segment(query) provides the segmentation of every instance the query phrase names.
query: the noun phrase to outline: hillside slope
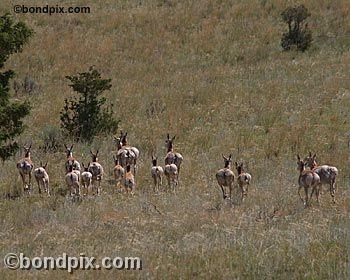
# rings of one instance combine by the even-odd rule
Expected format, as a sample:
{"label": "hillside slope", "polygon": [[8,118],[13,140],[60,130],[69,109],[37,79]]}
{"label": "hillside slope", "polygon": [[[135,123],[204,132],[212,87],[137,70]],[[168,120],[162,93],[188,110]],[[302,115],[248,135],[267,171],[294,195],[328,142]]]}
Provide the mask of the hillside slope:
{"label": "hillside slope", "polygon": [[[198,278],[214,279],[282,279],[286,277],[318,279],[349,279],[349,222],[350,198],[348,188],[349,181],[350,101],[350,7],[347,0],[329,1],[303,1],[311,13],[308,23],[314,38],[311,49],[303,53],[294,51],[282,52],[279,40],[286,27],[279,16],[291,1],[227,1],[219,0],[188,1],[157,0],[143,1],[75,1],[75,5],[91,7],[90,14],[17,14],[14,18],[25,21],[36,32],[22,53],[12,55],[6,66],[16,71],[17,81],[32,80],[36,86],[32,94],[13,92],[14,98],[22,99],[29,98],[34,108],[26,121],[27,129],[18,141],[23,144],[33,141],[32,157],[35,164],[48,160],[51,185],[56,195],[50,198],[32,197],[12,200],[0,199],[0,218],[4,232],[0,248],[1,256],[11,251],[24,252],[29,256],[58,256],[65,252],[75,256],[82,252],[92,256],[141,256],[144,262],[143,271],[74,271],[76,278],[92,279],[96,276],[148,279]],[[65,188],[63,166],[65,158],[63,143],[72,143],[60,133],[59,114],[65,99],[73,95],[65,76],[87,71],[94,64],[104,78],[112,78],[113,88],[104,95],[115,106],[116,118],[121,120],[120,129],[128,132],[130,143],[140,149],[141,155],[137,178],[136,197],[130,198],[115,192],[110,181],[113,164],[112,156],[116,149],[112,135],[97,137],[91,145],[80,143],[75,144],[75,156],[86,163],[90,160],[89,149],[100,149],[100,160],[107,172],[103,183],[104,193],[101,197],[84,199],[79,205],[58,194]],[[338,177],[337,204],[333,205],[325,187],[321,205],[305,210],[297,195],[296,154],[304,156],[310,151],[317,153],[319,162],[337,166],[340,172]],[[176,135],[175,149],[183,154],[184,160],[177,196],[167,193],[153,194],[150,173],[151,155],[165,156],[164,142],[167,134]],[[233,154],[233,161],[243,160],[253,177],[247,199],[242,205],[236,198],[232,204],[223,202],[214,174],[223,165],[222,154]],[[0,172],[2,193],[20,191],[21,183],[14,163],[23,155],[18,153],[12,161],[6,162]],[[18,274],[1,267],[6,279],[31,276],[56,278],[69,277],[67,271],[25,271]],[[54,138],[61,149],[56,153],[44,153],[40,148],[49,137]],[[0,13],[13,12],[13,1],[4,0],[0,8]],[[46,5],[46,1],[26,1],[26,5]],[[71,1],[61,1],[52,5],[71,6]]]}

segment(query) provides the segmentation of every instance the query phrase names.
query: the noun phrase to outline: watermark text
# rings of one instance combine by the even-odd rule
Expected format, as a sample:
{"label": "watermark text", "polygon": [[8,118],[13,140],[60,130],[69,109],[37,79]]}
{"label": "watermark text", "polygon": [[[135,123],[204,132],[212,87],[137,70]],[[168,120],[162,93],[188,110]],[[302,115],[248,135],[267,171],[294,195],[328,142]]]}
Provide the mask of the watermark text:
{"label": "watermark text", "polygon": [[71,6],[67,7],[58,5],[53,5],[33,6],[29,6],[21,4],[22,5],[14,5],[13,8],[14,12],[18,14],[47,14],[51,16],[51,15],[58,14],[90,14],[91,10],[92,9],[88,6]]}
{"label": "watermark text", "polygon": [[8,253],[4,258],[4,264],[6,268],[13,270],[21,269],[22,270],[33,270],[31,269],[40,270],[66,270],[70,273],[72,273],[76,270],[99,270],[103,269],[108,270],[114,269],[121,270],[142,270],[142,260],[137,257],[102,257],[100,264],[97,263],[97,259],[93,257],[89,257],[82,253],[77,257],[69,256],[65,253],[57,257],[34,257],[30,258],[21,253],[18,254],[14,253]]}

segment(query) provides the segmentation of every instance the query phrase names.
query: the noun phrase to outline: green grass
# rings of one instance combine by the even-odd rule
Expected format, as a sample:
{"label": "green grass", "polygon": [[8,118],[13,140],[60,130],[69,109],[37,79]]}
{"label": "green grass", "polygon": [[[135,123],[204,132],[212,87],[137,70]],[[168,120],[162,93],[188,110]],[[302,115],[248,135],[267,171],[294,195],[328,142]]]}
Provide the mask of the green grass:
{"label": "green grass", "polygon": [[[31,96],[13,93],[15,99],[30,99],[34,109],[26,120],[27,130],[18,140],[24,144],[33,140],[32,157],[36,167],[40,160],[49,161],[48,171],[54,195],[49,198],[39,196],[37,192],[30,198],[0,199],[1,233],[0,256],[13,252],[22,252],[29,256],[59,256],[65,252],[73,257],[82,253],[100,259],[105,256],[137,256],[143,259],[143,271],[75,271],[72,278],[188,279],[331,279],[349,279],[349,222],[350,198],[348,189],[350,172],[349,165],[350,63],[350,11],[346,0],[330,1],[309,1],[305,4],[312,14],[308,21],[314,40],[311,49],[305,52],[283,52],[280,46],[281,33],[286,29],[279,15],[290,3],[278,1],[171,1],[151,0],[139,2],[130,1],[76,2],[91,7],[91,15],[14,15],[34,29],[35,34],[23,51],[12,56],[5,66],[16,71],[18,81],[30,76],[39,87]],[[100,160],[107,173],[103,183],[104,195],[74,203],[58,194],[64,188],[64,143],[70,144],[71,140],[63,137],[59,130],[59,113],[64,104],[64,99],[73,95],[64,76],[86,71],[90,65],[95,65],[104,78],[112,78],[113,89],[104,96],[115,105],[116,118],[121,119],[121,129],[128,132],[130,143],[140,149],[141,155],[137,177],[136,195],[132,199],[116,193],[110,183],[115,147],[112,135],[96,137],[91,145],[75,143],[74,154],[83,163],[90,161],[89,150],[100,148]],[[310,150],[318,154],[319,163],[329,163],[339,168],[337,205],[332,205],[330,195],[325,192],[321,197],[321,203],[305,210],[297,195],[296,153],[305,156]],[[184,160],[177,196],[167,193],[153,194],[150,175],[151,155],[165,156],[164,141],[167,133],[176,134],[175,149],[183,154]],[[230,153],[235,160],[244,160],[253,178],[246,201],[242,205],[236,198],[233,205],[223,202],[214,174],[224,164],[221,155]],[[4,163],[0,172],[0,189],[2,193],[21,191],[21,185],[15,163],[23,155],[19,153],[12,160]],[[71,278],[67,271],[10,271],[0,266],[3,279],[54,279]],[[61,147],[57,153],[45,153],[39,148],[51,132]],[[12,10],[12,1],[4,1],[0,13]],[[31,5],[40,5],[44,1],[33,1]],[[70,2],[59,3],[67,8]]]}

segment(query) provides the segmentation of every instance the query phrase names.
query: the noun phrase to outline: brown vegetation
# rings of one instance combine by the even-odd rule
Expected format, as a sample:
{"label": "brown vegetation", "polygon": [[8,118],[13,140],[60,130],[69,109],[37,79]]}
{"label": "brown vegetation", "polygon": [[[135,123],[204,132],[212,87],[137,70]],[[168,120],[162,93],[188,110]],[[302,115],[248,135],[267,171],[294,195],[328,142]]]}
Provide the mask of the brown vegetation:
{"label": "brown vegetation", "polygon": [[[184,0],[116,1],[108,0],[89,3],[91,14],[56,15],[35,14],[15,15],[34,29],[35,34],[22,52],[11,57],[6,65],[17,72],[19,81],[29,76],[40,90],[29,94],[13,90],[13,98],[28,99],[35,105],[26,121],[27,129],[18,141],[22,144],[32,141],[31,159],[37,168],[41,158],[48,159],[51,197],[39,196],[36,186],[31,197],[13,198],[24,190],[15,164],[22,155],[4,163],[0,171],[0,192],[6,194],[0,199],[1,255],[14,251],[23,252],[28,256],[59,256],[64,252],[76,257],[82,252],[89,256],[137,256],[143,258],[143,271],[75,271],[74,277],[84,279],[109,278],[144,279],[350,279],[349,213],[350,209],[349,179],[350,101],[350,8],[347,0],[329,1],[304,1],[312,15],[307,20],[313,33],[313,43],[310,49],[302,53],[294,51],[282,52],[279,39],[285,27],[279,16],[290,1],[213,1],[209,0],[197,1]],[[105,170],[105,178],[101,183],[103,194],[75,202],[62,196],[66,189],[64,163],[65,157],[63,143],[71,143],[73,139],[63,139],[58,129],[50,131],[59,144],[56,152],[42,150],[48,127],[59,128],[59,114],[65,99],[73,94],[64,77],[85,71],[93,64],[105,77],[112,78],[112,89],[103,95],[115,105],[116,118],[121,119],[120,126],[140,151],[134,197],[115,192],[112,157],[116,152],[113,135],[96,137],[91,145],[74,143],[74,157],[81,162],[88,160],[90,149],[99,148],[99,161]],[[297,196],[299,174],[295,165],[295,154],[306,155],[309,150],[316,151],[319,165],[327,164],[338,167],[336,205],[329,199],[305,209]],[[148,160],[154,154],[165,157],[164,138],[166,134],[177,135],[176,148],[185,157],[181,167],[180,182],[175,195],[163,192],[154,195]],[[222,165],[220,154],[230,152],[234,161],[244,160],[247,169],[254,179],[248,196],[241,205],[239,189],[234,187],[232,202],[223,199],[214,174]],[[11,271],[1,267],[2,279],[49,278],[54,279],[71,278],[67,271]],[[3,0],[0,12],[12,11],[13,1]],[[26,5],[47,5],[46,1],[24,1]],[[69,6],[72,1],[59,1],[59,5]],[[84,1],[75,1],[83,6]]]}

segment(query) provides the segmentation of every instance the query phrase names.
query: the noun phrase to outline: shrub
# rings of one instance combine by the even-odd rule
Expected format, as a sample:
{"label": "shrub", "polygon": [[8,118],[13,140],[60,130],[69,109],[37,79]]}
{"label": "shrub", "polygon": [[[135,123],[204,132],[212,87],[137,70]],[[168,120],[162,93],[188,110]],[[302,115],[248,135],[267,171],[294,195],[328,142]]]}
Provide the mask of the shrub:
{"label": "shrub", "polygon": [[38,85],[34,79],[28,76],[26,76],[23,81],[19,80],[14,80],[13,83],[13,89],[17,95],[21,94],[26,95],[32,95],[36,93],[39,93],[40,89],[40,85]]}
{"label": "shrub", "polygon": [[[30,113],[30,106],[28,102],[10,102],[9,87],[9,82],[14,76],[15,72],[11,70],[7,70],[0,73],[0,158],[4,161],[13,155],[18,149],[18,145],[14,140],[16,136],[20,135],[23,131],[24,127],[22,119]],[[33,31],[30,29],[22,22],[15,23],[10,15],[8,14],[0,17],[0,69],[3,69],[5,63],[11,54],[21,51],[24,44],[27,42]]]}
{"label": "shrub", "polygon": [[288,32],[282,34],[281,45],[284,50],[289,50],[294,44],[298,50],[304,51],[310,47],[312,40],[312,34],[308,27],[307,23],[304,24],[304,21],[311,15],[307,9],[304,5],[302,5],[295,7],[289,7],[283,11],[281,15],[284,22],[288,23]]}
{"label": "shrub", "polygon": [[59,128],[52,126],[48,125],[42,129],[41,135],[41,139],[43,144],[39,146],[39,149],[43,151],[45,153],[55,153],[60,151],[60,148],[62,148],[64,144],[64,141],[61,132],[62,132]]}
{"label": "shrub", "polygon": [[90,142],[92,141],[93,136],[103,133],[114,133],[118,130],[119,120],[114,119],[113,104],[108,106],[104,106],[106,102],[106,98],[99,96],[106,90],[110,90],[111,86],[111,79],[102,79],[100,73],[92,67],[90,67],[88,72],[79,73],[77,76],[67,76],[65,77],[71,81],[70,87],[81,96],[77,99],[65,99],[65,104],[63,109],[60,113],[61,126],[67,134],[73,137],[76,142],[80,140]]}

